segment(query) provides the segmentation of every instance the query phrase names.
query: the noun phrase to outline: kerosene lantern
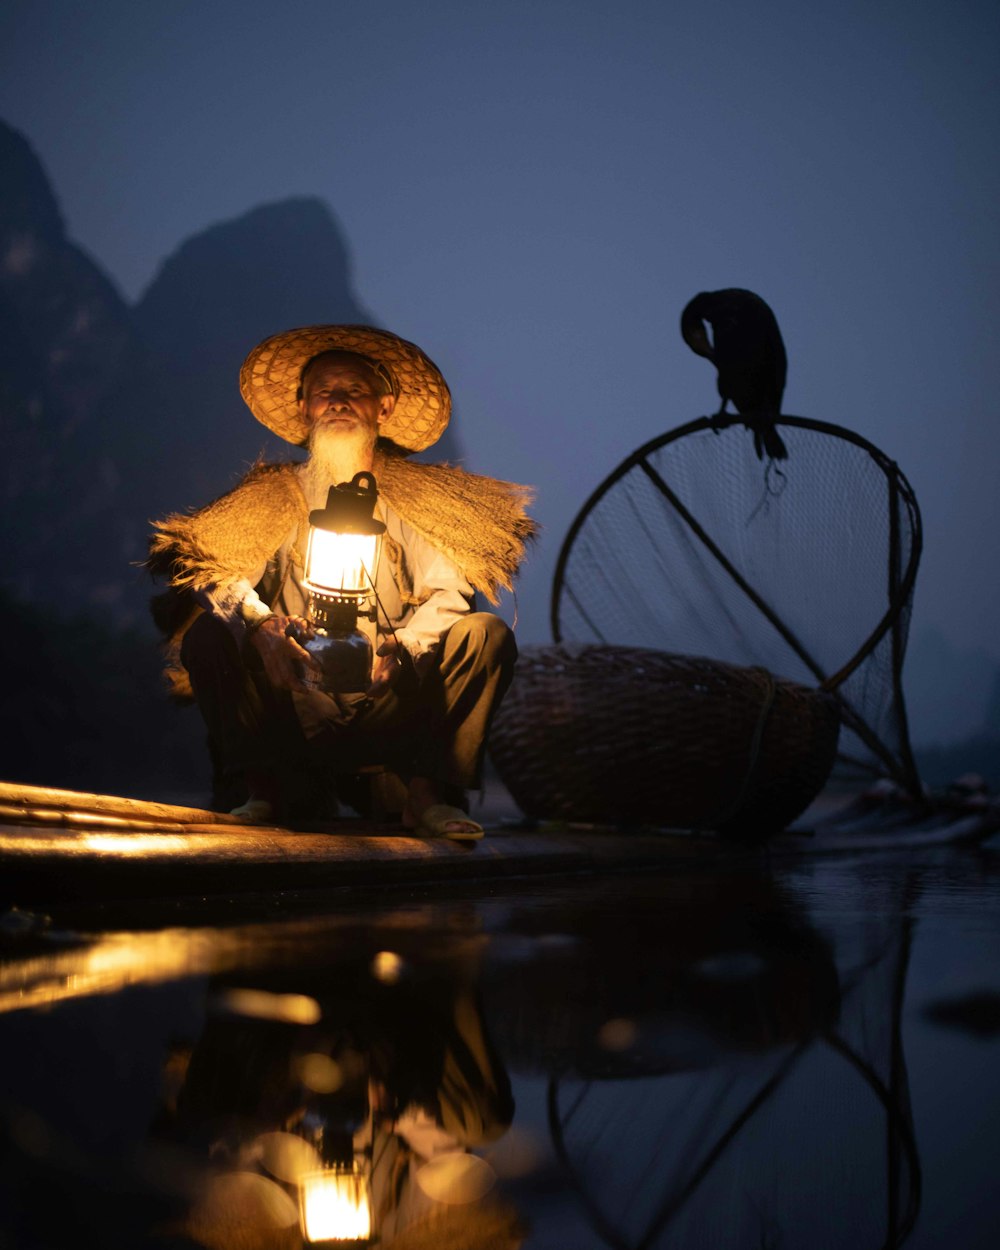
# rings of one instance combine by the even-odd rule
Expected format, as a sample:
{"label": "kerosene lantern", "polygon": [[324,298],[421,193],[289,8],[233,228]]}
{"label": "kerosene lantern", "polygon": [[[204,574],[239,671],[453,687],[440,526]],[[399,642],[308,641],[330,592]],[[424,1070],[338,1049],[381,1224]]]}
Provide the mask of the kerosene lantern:
{"label": "kerosene lantern", "polygon": [[330,487],[325,508],[311,511],[304,584],[309,593],[309,617],[316,635],[303,645],[320,666],[319,685],[329,693],[350,693],[364,691],[371,682],[373,648],[369,637],[357,628],[360,615],[375,620],[374,582],[385,525],[373,517],[377,493],[376,478],[369,472],[359,472],[349,482]]}

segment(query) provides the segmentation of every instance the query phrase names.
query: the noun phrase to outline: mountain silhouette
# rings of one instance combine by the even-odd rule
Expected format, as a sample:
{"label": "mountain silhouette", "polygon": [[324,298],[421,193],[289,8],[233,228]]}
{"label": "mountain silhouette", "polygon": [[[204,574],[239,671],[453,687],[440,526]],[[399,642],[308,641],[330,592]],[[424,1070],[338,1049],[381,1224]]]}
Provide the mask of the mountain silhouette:
{"label": "mountain silhouette", "polygon": [[104,274],[66,235],[62,217],[40,163],[24,137],[0,122],[0,178],[5,190],[0,206],[0,422],[4,445],[3,472],[0,481],[0,523],[5,541],[4,582],[21,599],[60,598],[71,580],[72,552],[81,514],[102,509],[106,501],[106,486],[114,472],[96,437],[101,411],[118,383],[131,336],[129,309]]}

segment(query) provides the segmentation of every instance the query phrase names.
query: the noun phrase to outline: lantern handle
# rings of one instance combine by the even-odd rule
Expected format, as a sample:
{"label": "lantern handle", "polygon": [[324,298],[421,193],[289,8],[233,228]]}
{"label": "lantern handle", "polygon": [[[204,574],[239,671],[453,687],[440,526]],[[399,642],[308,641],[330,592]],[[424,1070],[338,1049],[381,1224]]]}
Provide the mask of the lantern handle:
{"label": "lantern handle", "polygon": [[377,494],[377,484],[373,473],[369,471],[360,471],[353,476],[349,485],[366,494]]}

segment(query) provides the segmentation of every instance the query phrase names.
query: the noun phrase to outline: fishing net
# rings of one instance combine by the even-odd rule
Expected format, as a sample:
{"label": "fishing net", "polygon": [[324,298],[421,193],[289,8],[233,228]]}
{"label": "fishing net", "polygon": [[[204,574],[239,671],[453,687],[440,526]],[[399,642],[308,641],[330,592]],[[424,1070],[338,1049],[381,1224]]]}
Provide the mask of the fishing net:
{"label": "fishing net", "polygon": [[553,590],[552,625],[555,641],[642,647],[765,668],[776,675],[830,691],[839,703],[843,728],[840,747],[840,771],[887,776],[915,794],[920,788],[910,746],[901,676],[921,540],[919,511],[913,491],[896,465],[865,439],[838,426],[786,415],[778,423],[789,453],[787,462],[765,464],[756,458],[751,433],[727,418],[701,418],[644,445],[626,459],[594,492],[571,527],[558,561]]}

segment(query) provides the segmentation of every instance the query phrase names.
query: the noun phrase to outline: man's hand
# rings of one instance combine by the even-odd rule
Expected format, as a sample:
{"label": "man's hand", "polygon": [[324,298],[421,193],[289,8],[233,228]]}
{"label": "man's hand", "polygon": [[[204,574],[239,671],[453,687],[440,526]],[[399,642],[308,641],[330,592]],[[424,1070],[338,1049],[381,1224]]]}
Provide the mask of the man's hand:
{"label": "man's hand", "polygon": [[299,639],[307,642],[316,634],[313,626],[302,617],[271,614],[250,635],[250,641],[259,654],[268,680],[277,688],[306,693],[310,688],[303,679],[302,673],[320,675],[319,665],[300,643]]}
{"label": "man's hand", "polygon": [[388,691],[396,681],[402,669],[402,648],[395,638],[389,638],[381,645],[376,653],[373,663],[372,681],[366,692],[367,697],[374,698]]}

